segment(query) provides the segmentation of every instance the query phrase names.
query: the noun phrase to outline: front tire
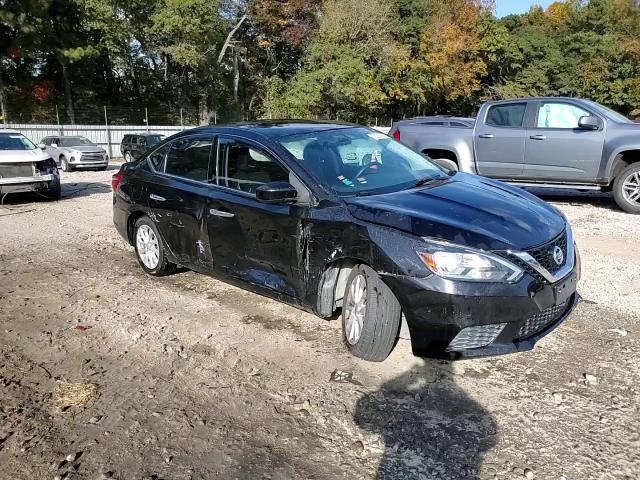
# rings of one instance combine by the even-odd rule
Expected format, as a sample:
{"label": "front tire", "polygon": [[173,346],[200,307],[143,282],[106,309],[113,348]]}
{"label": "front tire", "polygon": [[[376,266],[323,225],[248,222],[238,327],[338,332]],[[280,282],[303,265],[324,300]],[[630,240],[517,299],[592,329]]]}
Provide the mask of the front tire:
{"label": "front tire", "polygon": [[68,161],[63,155],[60,160],[61,168],[63,172],[71,172],[73,168],[72,167],[68,162]]}
{"label": "front tire", "polygon": [[389,288],[380,278],[374,270],[364,264],[353,268],[348,278],[343,302],[342,323],[343,341],[351,353],[360,358],[370,361],[380,362],[386,359],[394,348],[399,333],[401,318],[401,307],[395,296]]}
{"label": "front tire", "polygon": [[176,265],[168,261],[166,257],[163,241],[153,221],[145,216],[137,220],[134,229],[134,245],[138,261],[143,270],[150,275],[158,277],[165,276],[174,273],[176,269]]}
{"label": "front tire", "polygon": [[129,162],[133,161],[133,159],[131,153],[129,151],[125,151],[124,156],[124,158],[125,162],[129,163]]}
{"label": "front tire", "polygon": [[629,213],[636,214],[640,214],[640,163],[635,163],[623,170],[616,178],[613,185],[613,190],[614,198],[618,206],[623,210]]}

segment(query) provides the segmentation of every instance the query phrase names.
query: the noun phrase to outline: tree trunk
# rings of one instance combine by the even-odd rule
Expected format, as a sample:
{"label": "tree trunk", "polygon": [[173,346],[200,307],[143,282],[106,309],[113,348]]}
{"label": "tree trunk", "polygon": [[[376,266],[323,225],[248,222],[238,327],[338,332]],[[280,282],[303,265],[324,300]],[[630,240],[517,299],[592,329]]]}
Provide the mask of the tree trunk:
{"label": "tree trunk", "polygon": [[75,115],[72,96],[70,82],[67,73],[65,62],[60,58],[59,60],[61,65],[66,99],[67,105],[67,115],[69,120],[71,124],[75,124]]}
{"label": "tree trunk", "polygon": [[199,124],[200,126],[204,126],[209,125],[211,116],[208,105],[208,99],[206,93],[202,92],[199,97],[199,106],[198,110]]}
{"label": "tree trunk", "polygon": [[8,114],[4,92],[4,86],[2,72],[0,69],[0,114],[2,118],[2,124],[5,125],[8,123]]}
{"label": "tree trunk", "polygon": [[234,50],[233,57],[233,69],[234,73],[233,86],[233,92],[234,100],[235,104],[239,106],[239,88],[240,74],[239,69],[238,54],[235,48]]}

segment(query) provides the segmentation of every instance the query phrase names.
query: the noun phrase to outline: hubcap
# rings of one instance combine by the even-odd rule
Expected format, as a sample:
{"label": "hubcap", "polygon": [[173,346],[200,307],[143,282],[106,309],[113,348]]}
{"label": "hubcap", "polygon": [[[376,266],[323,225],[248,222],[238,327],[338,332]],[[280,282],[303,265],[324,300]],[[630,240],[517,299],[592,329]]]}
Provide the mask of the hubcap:
{"label": "hubcap", "polygon": [[625,200],[634,205],[640,206],[640,172],[635,172],[625,179],[622,189]]}
{"label": "hubcap", "polygon": [[143,264],[149,269],[152,270],[158,266],[159,260],[159,254],[160,252],[158,239],[152,229],[146,225],[141,225],[138,229],[136,235],[136,243],[138,255]]}
{"label": "hubcap", "polygon": [[366,280],[363,275],[358,275],[352,282],[349,288],[346,305],[344,312],[345,335],[349,344],[353,345],[357,344],[361,336],[363,328],[366,311]]}

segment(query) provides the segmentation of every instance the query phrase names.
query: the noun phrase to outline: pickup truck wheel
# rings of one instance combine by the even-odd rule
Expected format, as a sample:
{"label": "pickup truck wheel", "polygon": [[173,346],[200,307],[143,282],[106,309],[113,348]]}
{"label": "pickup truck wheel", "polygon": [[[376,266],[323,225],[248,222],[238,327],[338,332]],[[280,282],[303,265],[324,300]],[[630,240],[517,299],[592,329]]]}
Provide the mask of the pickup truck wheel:
{"label": "pickup truck wheel", "polygon": [[453,161],[448,159],[441,158],[439,159],[432,159],[434,163],[435,163],[444,168],[448,170],[456,172],[459,171],[458,165]]}
{"label": "pickup truck wheel", "polygon": [[640,214],[640,163],[636,163],[631,165],[621,172],[616,178],[614,182],[613,189],[614,199],[620,208],[629,213]]}
{"label": "pickup truck wheel", "polygon": [[177,266],[167,260],[163,241],[154,223],[150,218],[143,216],[137,220],[134,229],[134,245],[138,261],[143,270],[150,275],[158,277],[169,275],[176,271]]}
{"label": "pickup truck wheel", "polygon": [[365,265],[361,265],[353,268],[347,282],[344,298],[342,316],[343,341],[351,353],[360,358],[370,361],[380,362],[386,359],[393,349],[398,337],[401,319],[401,307],[395,296],[389,288],[371,268]]}
{"label": "pickup truck wheel", "polygon": [[124,161],[128,163],[132,161],[133,159],[130,152],[129,151],[125,151],[124,156]]}

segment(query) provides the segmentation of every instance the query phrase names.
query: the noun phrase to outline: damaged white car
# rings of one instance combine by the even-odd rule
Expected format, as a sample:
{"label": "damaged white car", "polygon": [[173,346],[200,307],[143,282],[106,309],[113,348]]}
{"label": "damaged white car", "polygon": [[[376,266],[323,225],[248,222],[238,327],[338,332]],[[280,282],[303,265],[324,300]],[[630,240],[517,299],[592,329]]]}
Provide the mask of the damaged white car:
{"label": "damaged white car", "polygon": [[36,192],[50,199],[59,199],[61,195],[61,190],[59,173],[55,162],[50,155],[39,148],[26,137],[17,131],[11,130],[0,130],[0,199],[9,193],[26,192]]}

